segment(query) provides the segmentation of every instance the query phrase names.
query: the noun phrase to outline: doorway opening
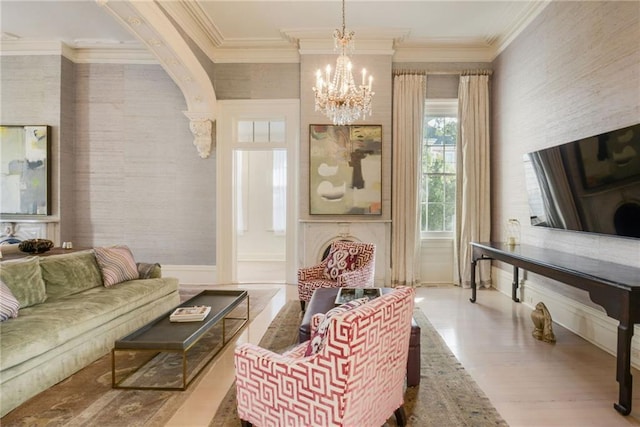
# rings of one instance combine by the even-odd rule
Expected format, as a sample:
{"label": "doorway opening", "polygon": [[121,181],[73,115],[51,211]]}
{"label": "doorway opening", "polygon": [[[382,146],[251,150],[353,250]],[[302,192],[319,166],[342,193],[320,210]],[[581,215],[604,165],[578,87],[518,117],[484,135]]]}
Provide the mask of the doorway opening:
{"label": "doorway opening", "polygon": [[236,278],[239,283],[273,282],[284,283],[286,278],[287,210],[287,153],[285,149],[271,149],[267,150],[234,150],[234,172],[235,182],[234,191],[236,227],[236,251],[237,269]]}

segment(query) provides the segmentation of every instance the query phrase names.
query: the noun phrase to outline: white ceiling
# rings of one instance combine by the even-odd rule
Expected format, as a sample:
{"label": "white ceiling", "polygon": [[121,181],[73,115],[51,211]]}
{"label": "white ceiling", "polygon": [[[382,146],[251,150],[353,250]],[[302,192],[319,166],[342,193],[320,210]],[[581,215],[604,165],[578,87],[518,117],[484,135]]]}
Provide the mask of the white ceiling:
{"label": "white ceiling", "polygon": [[[390,38],[395,52],[425,48],[480,49],[491,60],[547,5],[548,1],[493,1],[475,0],[471,1],[365,0],[346,0],[346,28],[355,31],[356,51],[360,40]],[[170,13],[172,4],[181,3],[196,16],[197,25],[210,37],[207,43],[195,40],[214,62],[218,60],[212,46],[218,49],[286,49],[297,53],[303,38],[331,40],[332,30],[341,27],[341,2],[337,0],[256,1],[234,0],[156,1]],[[76,49],[134,47],[143,49],[143,45],[100,4],[107,0],[45,1],[17,0],[0,0],[0,18],[3,46],[21,44],[58,41]],[[187,33],[183,20],[177,19]],[[118,1],[108,0],[112,4]]]}

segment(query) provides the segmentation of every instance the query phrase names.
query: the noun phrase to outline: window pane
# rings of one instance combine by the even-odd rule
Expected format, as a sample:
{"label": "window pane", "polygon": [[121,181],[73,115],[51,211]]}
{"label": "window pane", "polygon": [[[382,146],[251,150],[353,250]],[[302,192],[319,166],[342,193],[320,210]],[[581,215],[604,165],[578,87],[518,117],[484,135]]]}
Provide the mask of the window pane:
{"label": "window pane", "polygon": [[444,207],[444,231],[454,231],[455,227],[455,203],[447,203]]}
{"label": "window pane", "polygon": [[238,121],[237,126],[238,142],[253,142],[253,121]]}
{"label": "window pane", "polygon": [[270,124],[270,137],[269,142],[285,142],[285,121],[271,121]]}
{"label": "window pane", "polygon": [[438,203],[428,203],[428,231],[443,231],[443,205]]}
{"label": "window pane", "polygon": [[430,175],[428,178],[428,191],[427,195],[429,203],[440,203],[444,202],[444,177],[441,175]]}
{"label": "window pane", "polygon": [[456,185],[456,176],[444,176],[443,179],[444,191],[444,195],[443,202],[450,203],[455,203]]}
{"label": "window pane", "polygon": [[254,121],[254,138],[253,142],[269,142],[269,121]]}
{"label": "window pane", "polygon": [[456,174],[456,156],[455,147],[447,147],[444,156],[444,173]]}
{"label": "window pane", "polygon": [[427,160],[428,164],[427,167],[427,173],[443,173],[444,153],[444,147],[432,146],[427,149]]}

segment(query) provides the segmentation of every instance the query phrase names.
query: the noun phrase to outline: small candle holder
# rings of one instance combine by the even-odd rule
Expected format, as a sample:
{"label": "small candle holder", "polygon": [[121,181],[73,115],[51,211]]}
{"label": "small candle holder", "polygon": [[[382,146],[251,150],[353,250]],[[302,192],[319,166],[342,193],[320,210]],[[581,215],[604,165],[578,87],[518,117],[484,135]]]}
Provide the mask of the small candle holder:
{"label": "small candle holder", "polygon": [[520,244],[520,224],[518,220],[514,218],[507,220],[506,229],[505,227],[506,237],[506,243],[510,246],[515,246]]}

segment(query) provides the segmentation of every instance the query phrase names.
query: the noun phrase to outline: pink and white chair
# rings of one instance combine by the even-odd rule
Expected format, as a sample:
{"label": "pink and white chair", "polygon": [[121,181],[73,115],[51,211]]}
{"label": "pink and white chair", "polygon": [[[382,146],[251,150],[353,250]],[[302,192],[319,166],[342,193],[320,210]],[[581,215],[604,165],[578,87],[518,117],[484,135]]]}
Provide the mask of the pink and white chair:
{"label": "pink and white chair", "polygon": [[306,303],[310,300],[315,289],[335,287],[370,287],[374,286],[375,264],[375,245],[371,243],[366,243],[347,241],[334,241],[331,245],[328,255],[321,263],[314,266],[298,269],[298,290],[301,307],[304,312]]}
{"label": "pink and white chair", "polygon": [[242,344],[235,349],[235,359],[238,415],[244,426],[382,426],[394,413],[399,425],[405,425],[406,417],[403,407],[403,396],[411,323],[414,305],[414,289],[402,287],[351,310],[337,313],[323,323],[324,314],[316,314],[312,322],[312,337],[327,324],[322,346],[312,348],[317,352],[307,356],[310,340],[281,355],[251,344]]}

